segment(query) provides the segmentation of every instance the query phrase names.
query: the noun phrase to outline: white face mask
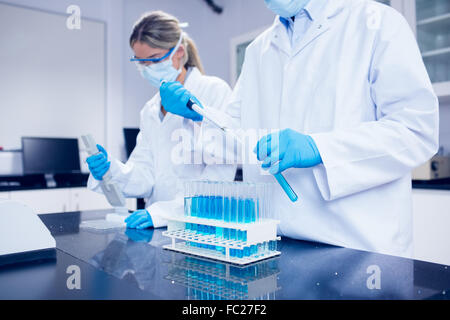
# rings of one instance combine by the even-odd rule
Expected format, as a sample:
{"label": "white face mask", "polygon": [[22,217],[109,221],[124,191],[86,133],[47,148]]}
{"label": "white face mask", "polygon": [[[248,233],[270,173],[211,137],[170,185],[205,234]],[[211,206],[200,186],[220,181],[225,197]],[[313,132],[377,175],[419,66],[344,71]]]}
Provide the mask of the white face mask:
{"label": "white face mask", "polygon": [[289,18],[294,16],[298,14],[306,5],[310,0],[264,0],[267,7],[276,14],[284,18]]}
{"label": "white face mask", "polygon": [[138,70],[144,78],[148,80],[153,87],[159,88],[162,81],[166,81],[170,82],[175,81],[178,76],[182,70],[182,65],[178,70],[173,67],[172,57],[178,49],[180,45],[183,36],[181,35],[179,40],[177,44],[168,58],[162,62],[156,63],[146,66],[138,62],[136,63]]}

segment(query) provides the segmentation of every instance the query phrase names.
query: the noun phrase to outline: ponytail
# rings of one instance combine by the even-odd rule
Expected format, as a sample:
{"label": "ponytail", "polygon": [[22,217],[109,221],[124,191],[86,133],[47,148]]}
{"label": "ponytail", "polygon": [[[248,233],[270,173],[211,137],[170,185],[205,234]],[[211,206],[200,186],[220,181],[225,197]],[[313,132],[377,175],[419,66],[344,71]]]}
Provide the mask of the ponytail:
{"label": "ponytail", "polygon": [[187,70],[190,67],[195,67],[203,74],[205,73],[204,70],[197,48],[194,41],[185,33],[184,33],[183,37],[183,41],[186,53],[185,52],[185,57],[186,61],[184,65]]}

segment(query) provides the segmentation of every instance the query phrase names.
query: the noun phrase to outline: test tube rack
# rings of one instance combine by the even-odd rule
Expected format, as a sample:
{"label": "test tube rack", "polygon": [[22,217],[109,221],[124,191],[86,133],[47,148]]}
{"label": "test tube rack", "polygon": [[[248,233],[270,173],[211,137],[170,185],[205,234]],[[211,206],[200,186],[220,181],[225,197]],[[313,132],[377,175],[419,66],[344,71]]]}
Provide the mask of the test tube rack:
{"label": "test tube rack", "polygon": [[278,259],[276,258],[255,263],[250,265],[242,266],[236,266],[206,259],[188,256],[178,258],[173,255],[170,263],[168,263],[168,273],[164,278],[187,288],[187,293],[188,299],[203,300],[271,300],[275,300],[275,293],[280,289],[277,279],[280,272],[278,266]]}
{"label": "test tube rack", "polygon": [[[188,215],[170,216],[164,217],[168,220],[167,230],[162,234],[172,239],[171,244],[163,246],[165,249],[240,265],[246,265],[282,254],[276,250],[276,244],[281,238],[277,236],[277,230],[278,220],[268,218],[266,213],[264,219],[257,219],[250,223],[234,222],[207,218],[198,211],[196,216]],[[215,232],[203,232],[210,230],[220,230],[220,233],[234,234],[236,236],[226,237],[219,235]],[[190,210],[185,208],[185,212],[190,212]]]}

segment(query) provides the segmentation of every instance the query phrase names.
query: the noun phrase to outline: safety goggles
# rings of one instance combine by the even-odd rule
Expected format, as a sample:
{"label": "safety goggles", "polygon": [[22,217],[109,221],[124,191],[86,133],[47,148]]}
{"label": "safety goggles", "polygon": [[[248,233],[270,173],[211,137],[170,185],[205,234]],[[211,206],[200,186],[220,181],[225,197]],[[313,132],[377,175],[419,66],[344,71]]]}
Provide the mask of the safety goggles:
{"label": "safety goggles", "polygon": [[168,51],[163,57],[157,58],[148,58],[140,59],[135,57],[137,56],[133,56],[130,60],[130,61],[135,62],[141,64],[143,64],[147,62],[157,63],[160,62],[169,57],[174,50],[178,45]]}

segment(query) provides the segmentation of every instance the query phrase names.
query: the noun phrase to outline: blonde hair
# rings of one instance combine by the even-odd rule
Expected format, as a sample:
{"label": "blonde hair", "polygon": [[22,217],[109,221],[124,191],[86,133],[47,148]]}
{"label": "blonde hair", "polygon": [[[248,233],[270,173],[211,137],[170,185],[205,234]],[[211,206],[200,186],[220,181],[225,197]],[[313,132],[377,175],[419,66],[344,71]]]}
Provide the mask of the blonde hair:
{"label": "blonde hair", "polygon": [[173,16],[162,11],[154,11],[145,14],[135,23],[130,38],[129,43],[131,47],[137,42],[142,42],[154,48],[169,50],[176,46],[181,36],[182,36],[181,42],[185,49],[185,54],[182,63],[187,70],[190,67],[197,67],[203,75],[204,71],[195,42],[181,29],[179,20]]}

